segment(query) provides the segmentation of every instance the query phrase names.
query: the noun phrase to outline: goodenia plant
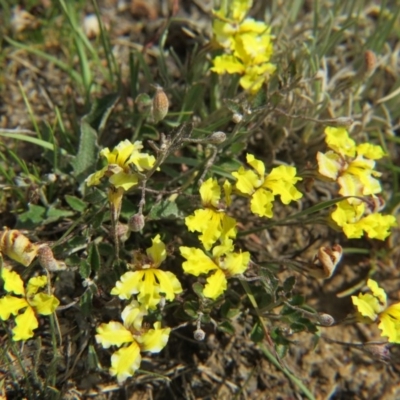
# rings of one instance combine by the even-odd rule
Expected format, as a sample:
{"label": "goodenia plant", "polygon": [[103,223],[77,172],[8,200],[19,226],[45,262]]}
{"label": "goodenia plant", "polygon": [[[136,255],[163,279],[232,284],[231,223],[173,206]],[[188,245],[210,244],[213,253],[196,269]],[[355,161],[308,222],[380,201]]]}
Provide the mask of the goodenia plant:
{"label": "goodenia plant", "polygon": [[[384,212],[385,202],[378,161],[387,155],[381,146],[368,142],[358,143],[351,130],[340,126],[317,127],[315,135],[325,139],[325,150],[318,151],[315,158],[307,160],[307,167],[278,161],[273,164],[259,156],[254,148],[242,152],[238,150],[255,124],[252,116],[260,111],[252,103],[280,66],[272,63],[275,45],[271,27],[248,16],[252,0],[221,1],[221,8],[214,10],[213,33],[206,73],[213,72],[238,81],[246,115],[233,118],[235,125],[231,133],[215,132],[205,137],[199,137],[205,130],[198,122],[167,121],[163,127],[167,133],[161,132],[151,140],[122,140],[112,148],[105,147],[98,153],[98,163],[87,173],[82,201],[73,203],[78,211],[90,204],[79,221],[80,257],[66,258],[79,264],[85,293],[81,296],[101,294],[114,305],[112,317],[94,313],[90,341],[104,357],[111,376],[121,384],[140,370],[143,353],[159,353],[167,344],[174,331],[182,326],[192,326],[196,340],[204,340],[206,326],[232,334],[235,330],[231,320],[240,314],[250,315],[254,326],[250,336],[257,342],[267,337],[270,346],[290,345],[281,326],[287,325],[293,332],[306,331],[317,336],[321,327],[336,323],[331,316],[311,309],[301,296],[294,296],[295,278],[280,282],[279,267],[317,279],[329,279],[334,273],[345,251],[343,243],[326,243],[318,248],[315,255],[306,260],[289,257],[258,259],[244,238],[277,225],[323,225],[337,231],[343,241],[364,237],[382,241],[388,238],[397,224],[394,216]],[[77,267],[55,259],[51,243],[35,241],[16,229],[4,228],[0,235],[1,269],[0,317],[12,341],[26,341],[40,334],[42,326],[48,326],[47,315],[55,319],[62,310],[56,291],[58,271]],[[385,291],[373,279],[367,279],[367,291],[351,297],[355,314],[344,322],[376,323],[390,343],[400,343],[400,303],[389,304]],[[148,128],[166,122],[169,103],[166,93],[158,87],[155,100],[146,104],[154,109],[147,113],[139,108],[148,96],[139,95],[135,98],[141,121]],[[305,198],[311,204],[308,187],[319,180],[334,197],[328,201],[315,202],[303,210]],[[194,146],[204,161],[187,163],[194,168],[172,173],[169,181],[165,177],[175,159],[185,164],[185,154],[193,151]],[[171,221],[158,219],[155,210],[171,207]],[[98,245],[110,238],[113,245],[98,251]],[[64,242],[73,240],[74,223]],[[253,229],[246,231],[246,220],[251,220]],[[104,265],[105,252],[112,259]],[[128,212],[123,208],[129,202]]]}

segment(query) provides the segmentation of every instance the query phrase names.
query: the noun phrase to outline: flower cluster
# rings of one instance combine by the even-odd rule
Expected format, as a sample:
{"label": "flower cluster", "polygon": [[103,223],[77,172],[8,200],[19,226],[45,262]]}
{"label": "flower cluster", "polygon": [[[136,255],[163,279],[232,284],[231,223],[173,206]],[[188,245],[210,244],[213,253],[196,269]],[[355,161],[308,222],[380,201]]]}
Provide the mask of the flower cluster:
{"label": "flower cluster", "polygon": [[147,315],[150,310],[155,310],[158,304],[164,299],[172,301],[176,295],[182,292],[181,284],[173,273],[158,269],[167,256],[165,244],[161,240],[158,234],[152,241],[152,246],[146,250],[146,255],[139,251],[135,252],[133,263],[128,265],[131,270],[123,274],[110,293],[124,300],[130,300],[133,296],[137,296],[122,312],[121,316],[123,323],[112,321],[106,324],[101,324],[97,329],[96,341],[105,348],[115,345],[121,348],[112,355],[110,373],[117,378],[120,383],[128,377],[133,375],[140,365],[141,359],[140,352],[159,352],[167,344],[170,328],[161,328],[161,323],[157,322],[153,325],[153,329],[148,329],[147,324],[143,324],[143,317]]}
{"label": "flower cluster", "polygon": [[[215,246],[212,250],[212,257],[208,256],[202,249],[180,246],[181,255],[187,260],[182,265],[184,271],[195,276],[203,274],[209,274],[203,293],[207,298],[216,299],[222,295],[227,288],[227,279],[234,276],[243,274],[246,270],[250,261],[250,254],[247,252],[234,252],[233,240],[236,236],[236,220],[226,214],[225,210],[221,205],[221,189],[216,179],[210,178],[200,186],[200,194],[204,209],[199,209],[185,219],[185,223],[190,231],[196,231],[202,234],[198,237],[206,250],[210,250],[213,245],[219,240],[220,244]],[[231,202],[231,194],[232,188],[229,182],[225,181],[223,185],[225,196],[225,202],[228,207]]]}
{"label": "flower cluster", "polygon": [[271,29],[268,25],[261,21],[256,21],[251,18],[245,18],[252,5],[252,0],[234,0],[226,4],[226,9],[222,8],[214,13],[215,18],[213,24],[214,40],[224,49],[225,53],[214,58],[211,70],[219,74],[241,74],[240,84],[244,89],[248,90],[253,94],[257,93],[269,76],[275,72],[276,66],[270,62],[273,51]]}
{"label": "flower cluster", "polygon": [[134,186],[138,185],[140,173],[151,169],[155,162],[155,157],[141,151],[143,148],[142,142],[138,141],[131,143],[128,139],[121,142],[111,151],[107,148],[103,149],[99,154],[106,159],[107,165],[98,171],[90,175],[86,180],[87,186],[95,186],[100,184],[103,177],[106,176],[110,185],[108,196],[109,201],[115,211],[115,217],[118,217],[122,202],[123,194]]}
{"label": "flower cluster", "polygon": [[[196,231],[201,233],[199,238],[206,250],[210,250],[213,244],[218,240],[224,243],[231,238],[236,237],[236,220],[226,214],[224,209],[221,205],[221,189],[216,179],[210,178],[202,184],[200,188],[200,193],[203,209],[196,210],[193,215],[189,216],[184,220],[190,232]],[[223,185],[226,206],[230,206],[231,200],[230,196],[232,191],[231,184],[226,180]]]}
{"label": "flower cluster", "polygon": [[335,211],[330,215],[336,224],[341,227],[348,238],[360,238],[365,231],[370,238],[375,238],[383,240],[390,235],[390,228],[396,226],[395,217],[391,215],[384,216],[378,213],[380,205],[369,207],[364,196],[369,196],[373,205],[379,204],[379,199],[375,196],[382,191],[378,178],[382,175],[375,170],[375,161],[386,155],[380,146],[367,143],[357,144],[349,135],[345,128],[326,127],[325,131],[327,144],[330,150],[325,153],[318,152],[317,157],[319,174],[336,182],[340,186],[339,195],[351,197],[338,203]]}
{"label": "flower cluster", "polygon": [[291,166],[286,166],[282,165],[272,169],[269,174],[265,174],[265,166],[263,162],[257,159],[251,154],[247,154],[246,161],[254,170],[248,170],[241,166],[238,171],[231,174],[237,179],[235,186],[240,193],[251,197],[251,211],[258,216],[272,218],[273,214],[272,209],[275,196],[280,196],[282,203],[286,205],[293,201],[299,200],[303,194],[296,189],[295,184],[303,178],[296,177],[296,168]]}
{"label": "flower cluster", "polygon": [[123,323],[112,321],[102,324],[97,328],[96,341],[106,349],[113,345],[121,348],[112,354],[110,373],[113,376],[117,376],[118,382],[122,383],[126,379],[134,374],[139,367],[141,362],[141,352],[145,352],[158,353],[163,349],[168,341],[170,332],[170,328],[161,328],[161,322],[154,322],[152,330],[142,323],[143,317],[147,315],[147,309],[134,300],[131,304],[125,307],[121,315]]}
{"label": "flower cluster", "polygon": [[48,282],[46,276],[42,276],[34,277],[29,280],[25,289],[24,284],[21,278],[16,272],[3,268],[1,272],[1,277],[4,282],[4,290],[8,293],[0,299],[0,318],[5,321],[9,319],[12,313],[15,317],[15,327],[12,329],[14,341],[26,340],[34,336],[34,331],[39,326],[37,314],[44,315],[49,315],[54,313],[59,304],[59,300],[55,296],[38,291],[46,287]]}
{"label": "flower cluster", "polygon": [[378,283],[371,279],[369,279],[366,284],[372,293],[362,293],[357,296],[352,296],[352,301],[361,315],[372,321],[379,321],[378,327],[382,332],[381,336],[388,337],[389,342],[394,343],[400,343],[400,302],[387,307],[387,296],[384,290],[378,286]]}

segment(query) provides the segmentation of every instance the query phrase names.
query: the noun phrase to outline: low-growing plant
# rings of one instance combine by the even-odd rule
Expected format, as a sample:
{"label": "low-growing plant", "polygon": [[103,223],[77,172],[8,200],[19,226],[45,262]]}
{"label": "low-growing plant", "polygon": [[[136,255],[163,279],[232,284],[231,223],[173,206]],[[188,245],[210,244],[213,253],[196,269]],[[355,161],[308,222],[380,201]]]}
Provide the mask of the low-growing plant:
{"label": "low-growing plant", "polygon": [[[85,352],[90,356],[78,368],[78,356],[60,377],[55,368],[50,379],[24,369],[21,377],[6,352],[0,356],[8,362],[7,389],[26,397],[62,398],[68,389],[67,381],[77,368],[107,371],[121,385],[141,374],[160,377],[163,372],[141,370],[142,354],[162,352],[171,337],[184,327],[191,327],[194,340],[203,341],[210,329],[234,336],[237,322],[248,326],[248,334],[268,360],[286,375],[304,396],[313,400],[313,392],[283,362],[296,334],[304,331],[316,340],[329,337],[329,326],[376,323],[389,344],[400,343],[400,303],[388,301],[386,292],[370,277],[380,275],[376,267],[348,285],[354,311],[338,322],[324,310],[312,308],[297,286],[298,279],[331,279],[344,255],[353,253],[348,239],[377,240],[386,243],[371,259],[387,258],[391,249],[387,240],[397,225],[394,213],[399,203],[398,192],[387,190],[388,171],[396,178],[398,171],[389,160],[392,143],[375,127],[364,121],[361,111],[347,112],[334,85],[327,88],[327,70],[317,69],[334,45],[334,41],[321,41],[323,27],[315,26],[314,37],[301,48],[291,47],[276,27],[250,15],[252,0],[223,1],[213,10],[212,35],[201,48],[193,48],[191,64],[181,71],[185,83],[163,88],[145,79],[151,73],[139,51],[130,54],[131,102],[118,91],[93,99],[91,61],[101,67],[100,57],[77,24],[74,6],[61,0],[60,5],[72,30],[81,70],[70,74],[92,108],[79,122],[79,138],[66,128],[58,111],[56,125],[35,126],[38,137],[32,132],[0,130],[2,137],[35,143],[42,150],[43,162],[31,165],[2,144],[0,166],[3,191],[0,202],[17,223],[3,228],[0,238],[2,291],[0,298],[1,333],[8,351],[24,365],[23,343],[36,342],[51,341],[54,365],[61,356],[65,332],[76,328],[65,326],[66,313],[73,308],[86,331],[79,357]],[[291,230],[277,258],[266,244],[268,232],[284,226]],[[119,69],[109,54],[103,73],[111,83],[123,81]],[[167,76],[165,38],[161,33],[158,63],[161,76]],[[111,119],[130,127],[124,138],[112,135]],[[315,230],[322,226],[326,236],[311,235],[295,241],[302,229]],[[355,99],[363,91],[369,75],[354,89],[347,89]],[[22,49],[28,47],[6,37],[8,43]],[[69,65],[47,58],[65,71]],[[103,51],[109,42],[103,29]],[[262,249],[251,246],[256,236]],[[306,253],[309,247],[314,247],[314,254]]]}

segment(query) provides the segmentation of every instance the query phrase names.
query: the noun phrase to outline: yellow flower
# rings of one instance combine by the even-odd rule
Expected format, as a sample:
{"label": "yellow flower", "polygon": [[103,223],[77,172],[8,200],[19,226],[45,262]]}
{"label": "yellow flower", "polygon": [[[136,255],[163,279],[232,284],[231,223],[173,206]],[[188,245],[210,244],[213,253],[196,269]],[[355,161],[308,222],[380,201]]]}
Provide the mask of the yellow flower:
{"label": "yellow flower", "polygon": [[[231,217],[227,216],[223,209],[220,208],[221,190],[216,179],[210,178],[202,184],[200,188],[200,195],[204,209],[195,210],[194,214],[185,218],[185,223],[191,232],[196,231],[202,234],[198,237],[208,251],[217,240],[224,242],[229,239],[236,237],[236,220]],[[231,185],[226,181],[223,186],[225,193],[226,204],[230,202]]]}
{"label": "yellow flower", "polygon": [[387,307],[387,297],[385,291],[379,287],[377,282],[371,279],[366,282],[368,287],[372,293],[359,294],[358,296],[352,296],[352,301],[361,315],[368,318],[373,321],[379,320],[378,326],[382,332],[381,336],[388,337],[389,342],[394,343],[400,343],[400,302]]}
{"label": "yellow flower", "polygon": [[99,185],[102,177],[106,176],[109,177],[109,181],[116,189],[120,188],[126,191],[138,184],[138,175],[135,171],[143,172],[152,168],[155,162],[155,158],[145,153],[141,153],[143,146],[139,140],[132,144],[129,140],[124,140],[115,147],[112,152],[107,148],[103,149],[99,154],[106,159],[107,165],[100,170],[89,176],[86,180],[88,186]]}
{"label": "yellow flower", "polygon": [[227,288],[227,278],[237,275],[243,274],[246,270],[250,261],[250,252],[244,252],[234,253],[218,246],[213,249],[213,258],[208,257],[201,249],[193,248],[182,246],[180,248],[181,255],[187,260],[182,265],[185,272],[196,276],[213,272],[208,278],[203,292],[204,296],[216,300]]}
{"label": "yellow flower", "polygon": [[[365,196],[380,193],[382,189],[378,178],[382,175],[374,170],[375,166],[375,160],[382,158],[385,154],[381,147],[368,143],[364,143],[357,146],[354,140],[350,138],[347,130],[343,128],[328,127],[325,129],[326,137],[326,143],[332,150],[325,153],[318,152],[317,157],[319,173],[324,176],[337,181],[340,187],[339,193],[343,196]],[[349,203],[359,204],[362,200],[353,198],[355,199],[348,199]]]}
{"label": "yellow flower", "polygon": [[[145,329],[141,327],[142,317],[146,314],[137,302],[133,302],[128,309],[126,307],[122,314],[123,324],[116,321],[112,321],[108,323],[104,323],[97,327],[96,341],[105,348],[115,345],[121,348],[112,354],[111,361],[110,375],[117,377],[119,383],[121,383],[134,374],[140,366],[141,360],[141,351],[155,353],[159,352],[166,346],[170,332],[170,328],[161,328],[161,322],[155,322],[152,329]],[[135,319],[135,323],[131,323],[131,319],[132,315],[141,316]]]}
{"label": "yellow flower", "polygon": [[256,215],[272,218],[272,206],[275,196],[279,195],[283,204],[288,204],[292,201],[296,201],[302,197],[302,193],[298,191],[294,185],[302,178],[296,176],[296,168],[288,166],[280,166],[272,169],[270,174],[265,175],[265,166],[263,162],[257,159],[251,154],[247,154],[246,159],[249,165],[253,167],[254,171],[240,167],[238,171],[231,174],[237,179],[236,187],[240,192],[251,197],[251,211]]}
{"label": "yellow flower", "polygon": [[342,227],[344,232],[348,238],[361,238],[366,231],[369,238],[383,240],[387,238],[390,234],[390,228],[397,226],[395,217],[391,215],[384,215],[375,212],[367,215],[364,215],[367,211],[364,203],[356,204],[350,203],[346,200],[336,203],[336,210],[331,213],[331,218],[336,222],[339,227]]}
{"label": "yellow flower", "polygon": [[128,299],[133,295],[137,295],[137,301],[146,308],[154,309],[161,300],[163,294],[167,300],[171,301],[175,298],[175,294],[182,293],[182,288],[180,283],[174,274],[168,271],[163,271],[158,269],[161,264],[166,258],[166,250],[165,245],[161,240],[158,234],[152,241],[153,245],[146,250],[146,256],[139,252],[135,252],[134,263],[129,266],[137,271],[129,271],[122,275],[120,280],[112,290],[110,294],[117,295],[122,299]]}
{"label": "yellow flower", "polygon": [[268,80],[270,75],[275,72],[276,66],[270,63],[273,51],[271,28],[262,21],[256,21],[251,18],[244,19],[253,2],[244,0],[236,0],[229,3],[229,7],[214,12],[215,19],[213,25],[214,40],[225,50],[226,54],[220,55],[214,58],[211,70],[219,74],[241,74],[240,84],[244,89],[249,90],[253,94],[257,93],[264,82]]}
{"label": "yellow flower", "polygon": [[[1,274],[4,284],[4,290],[9,293],[13,293],[22,297],[16,297],[8,294],[0,299],[0,318],[3,320],[8,320],[11,314],[16,316],[15,321],[15,327],[12,329],[14,341],[26,340],[34,336],[34,331],[38,326],[38,322],[36,314],[49,315],[55,311],[59,304],[59,300],[52,295],[44,293],[38,293],[38,291],[47,285],[47,276],[34,277],[29,280],[25,291],[23,282],[21,278],[16,272],[3,268]],[[23,313],[18,313],[24,309]]]}

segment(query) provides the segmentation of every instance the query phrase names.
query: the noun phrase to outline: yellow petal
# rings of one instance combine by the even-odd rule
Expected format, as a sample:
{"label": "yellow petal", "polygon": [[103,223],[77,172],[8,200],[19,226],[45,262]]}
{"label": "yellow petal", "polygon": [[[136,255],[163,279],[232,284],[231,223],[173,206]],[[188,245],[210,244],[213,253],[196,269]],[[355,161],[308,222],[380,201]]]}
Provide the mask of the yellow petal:
{"label": "yellow petal", "polygon": [[24,313],[19,315],[15,319],[15,323],[16,325],[13,329],[13,340],[16,341],[22,340],[26,340],[34,336],[34,331],[38,326],[38,322],[34,312],[31,307],[27,307]]}
{"label": "yellow petal", "polygon": [[221,194],[221,190],[217,180],[210,177],[209,179],[202,183],[200,187],[200,194],[202,201],[202,205],[205,207],[211,207],[218,208],[218,204],[220,200]]}
{"label": "yellow petal", "polygon": [[239,253],[228,253],[225,258],[224,263],[224,269],[228,274],[228,276],[232,276],[240,274],[243,274],[246,270],[249,264],[250,260],[250,252],[241,252]]}
{"label": "yellow petal", "polygon": [[265,217],[272,218],[273,214],[272,209],[274,197],[270,191],[262,189],[258,189],[253,195],[251,199],[251,211],[255,214],[261,217]]}
{"label": "yellow petal", "polygon": [[179,281],[175,275],[171,271],[154,270],[154,273],[159,283],[159,292],[165,294],[165,298],[170,301],[174,300],[175,294],[182,293],[183,289]]}
{"label": "yellow petal", "polygon": [[384,151],[381,146],[368,143],[364,143],[357,146],[357,154],[363,156],[372,160],[376,160],[380,159],[386,155]]}
{"label": "yellow petal", "polygon": [[257,174],[255,172],[250,170],[246,170],[241,166],[238,171],[231,174],[238,180],[235,185],[238,190],[243,193],[249,195],[253,194],[256,189],[260,187],[263,182],[263,176],[262,178]]}
{"label": "yellow petal", "polygon": [[139,345],[134,341],[130,346],[122,348],[118,350],[112,355],[111,359],[111,363],[110,374],[117,377],[118,382],[121,383],[125,381],[129,377],[134,375],[134,374],[140,366],[141,360],[140,350]]}
{"label": "yellow petal", "polygon": [[204,288],[203,295],[214,300],[224,293],[227,288],[227,281],[224,273],[219,268],[214,273],[207,278],[207,282]]}
{"label": "yellow petal", "polygon": [[21,278],[15,271],[11,271],[3,267],[1,276],[4,281],[4,288],[6,292],[13,293],[19,295],[24,295],[25,291],[23,282]]}
{"label": "yellow petal", "polygon": [[127,191],[138,184],[138,178],[137,174],[133,173],[127,173],[123,171],[113,175],[109,178],[109,182],[114,186],[117,188],[121,188],[125,191]]}
{"label": "yellow petal", "polygon": [[142,324],[143,316],[147,315],[147,311],[145,307],[136,301],[135,300],[128,304],[121,313],[121,317],[124,322],[124,326],[128,328],[133,326],[136,331],[140,331]]}
{"label": "yellow petal", "polygon": [[55,296],[44,293],[37,293],[30,302],[31,306],[34,307],[35,311],[39,314],[44,315],[49,315],[55,312],[56,309],[60,303],[58,299]]}
{"label": "yellow petal", "polygon": [[37,293],[39,289],[45,287],[47,284],[47,276],[44,275],[40,276],[29,279],[27,286],[27,296],[30,296]]}
{"label": "yellow petal", "polygon": [[152,246],[146,250],[147,255],[150,257],[154,264],[154,267],[158,267],[166,258],[167,257],[166,248],[165,244],[161,241],[160,236],[161,235],[156,235],[156,236],[152,241]]}
{"label": "yellow petal", "polygon": [[101,344],[104,348],[108,348],[113,345],[120,346],[125,343],[131,343],[134,339],[131,332],[123,326],[120,322],[112,321],[108,323],[104,323],[97,327],[96,332],[95,338],[97,343]]}
{"label": "yellow petal", "polygon": [[218,268],[216,264],[201,250],[196,248],[192,248],[181,246],[179,249],[182,256],[187,260],[182,265],[183,270],[187,273],[197,276],[201,274],[207,273],[210,271]]}
{"label": "yellow petal", "polygon": [[121,276],[120,281],[116,281],[116,286],[112,289],[111,294],[114,295],[118,295],[120,299],[129,299],[133,294],[137,294],[139,291],[139,281],[142,279],[143,275],[140,271],[129,271]]}
{"label": "yellow petal", "polygon": [[343,163],[342,159],[339,155],[331,151],[326,152],[328,153],[324,153],[318,152],[317,154],[318,170],[320,174],[331,179],[336,180],[340,171],[343,167]]}
{"label": "yellow petal", "polygon": [[351,157],[354,157],[356,152],[356,145],[355,140],[351,139],[347,131],[344,127],[327,127],[325,130],[326,138],[326,142],[329,147],[333,150],[339,154],[344,155]]}
{"label": "yellow petal", "polygon": [[26,299],[22,298],[15,297],[10,295],[7,295],[2,298],[0,298],[0,318],[3,320],[8,320],[10,316],[10,314],[17,315],[19,310],[29,305]]}
{"label": "yellow petal", "polygon": [[162,329],[160,321],[154,324],[154,329],[151,329],[136,339],[138,341],[142,351],[147,351],[153,353],[158,353],[164,348],[168,341],[171,328],[166,328]]}

